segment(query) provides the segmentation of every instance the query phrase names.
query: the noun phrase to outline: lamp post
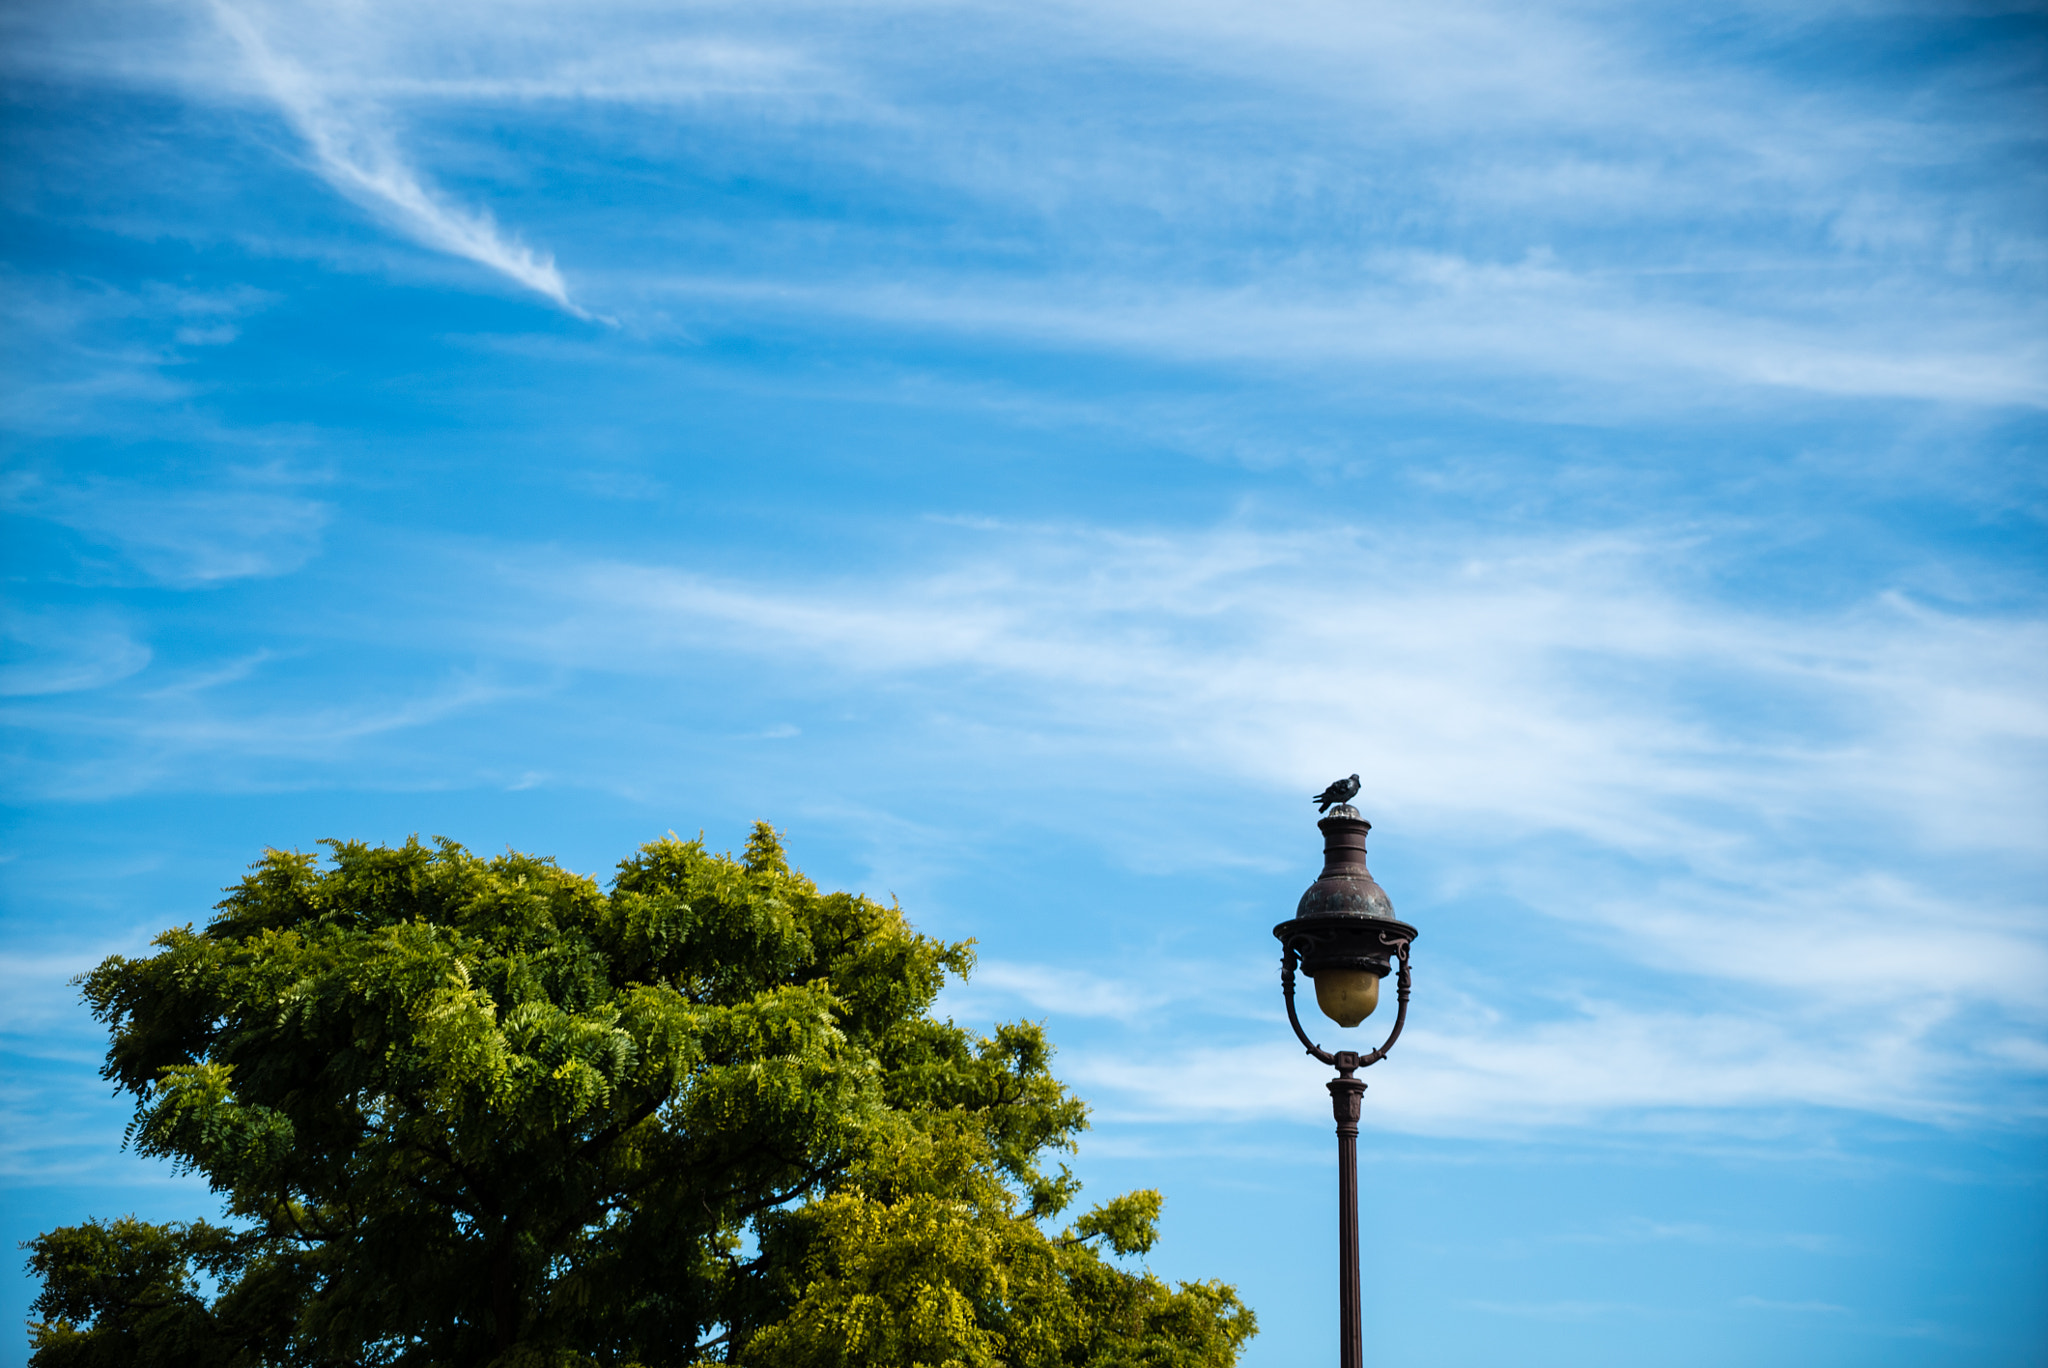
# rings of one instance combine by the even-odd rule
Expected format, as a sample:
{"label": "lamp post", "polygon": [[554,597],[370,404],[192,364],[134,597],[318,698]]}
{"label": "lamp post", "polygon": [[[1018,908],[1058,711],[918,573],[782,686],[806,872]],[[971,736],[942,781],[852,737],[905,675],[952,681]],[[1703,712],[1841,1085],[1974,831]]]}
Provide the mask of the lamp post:
{"label": "lamp post", "polygon": [[[1281,984],[1291,1026],[1308,1053],[1339,1072],[1329,1083],[1339,1145],[1339,1234],[1340,1368],[1362,1368],[1357,1198],[1357,1134],[1365,1083],[1353,1075],[1384,1058],[1402,1032],[1410,994],[1409,952],[1417,929],[1396,919],[1389,899],[1367,870],[1365,844],[1370,825],[1356,809],[1340,801],[1317,823],[1325,839],[1325,865],[1319,878],[1302,896],[1294,918],[1273,928],[1282,946]],[[1371,1052],[1325,1051],[1303,1030],[1294,1001],[1296,966],[1314,981],[1317,1003],[1324,1014],[1343,1028],[1357,1027],[1377,1006],[1381,981],[1398,961],[1396,1018],[1386,1039]]]}

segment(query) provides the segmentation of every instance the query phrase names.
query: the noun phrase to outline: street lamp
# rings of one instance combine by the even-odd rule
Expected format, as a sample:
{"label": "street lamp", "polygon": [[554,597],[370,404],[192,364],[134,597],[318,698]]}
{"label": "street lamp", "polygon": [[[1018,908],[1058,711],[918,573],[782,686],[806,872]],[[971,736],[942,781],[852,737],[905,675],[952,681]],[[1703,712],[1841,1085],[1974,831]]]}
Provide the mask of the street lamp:
{"label": "street lamp", "polygon": [[[1356,809],[1340,801],[1317,823],[1325,838],[1325,869],[1301,898],[1294,918],[1273,928],[1282,946],[1281,982],[1290,1025],[1308,1053],[1339,1072],[1329,1083],[1339,1149],[1340,1368],[1362,1368],[1357,1199],[1357,1134],[1365,1083],[1352,1075],[1382,1060],[1402,1033],[1410,992],[1409,952],[1418,931],[1395,918],[1389,898],[1367,870],[1365,844],[1370,825]],[[1347,1029],[1359,1025],[1377,1006],[1381,980],[1398,962],[1396,1019],[1385,1041],[1368,1053],[1323,1050],[1303,1030],[1294,1001],[1296,965],[1315,982],[1317,1004],[1326,1016]],[[1355,775],[1348,794],[1356,792]]]}

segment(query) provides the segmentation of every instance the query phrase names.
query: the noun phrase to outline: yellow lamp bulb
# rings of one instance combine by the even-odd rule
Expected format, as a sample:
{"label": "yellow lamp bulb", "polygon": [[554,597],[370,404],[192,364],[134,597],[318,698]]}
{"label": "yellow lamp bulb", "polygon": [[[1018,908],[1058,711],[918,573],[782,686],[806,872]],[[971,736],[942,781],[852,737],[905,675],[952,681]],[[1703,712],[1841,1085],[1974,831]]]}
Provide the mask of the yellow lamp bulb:
{"label": "yellow lamp bulb", "polygon": [[1355,1027],[1373,1012],[1378,1004],[1380,981],[1379,976],[1366,969],[1324,969],[1313,978],[1318,1006],[1327,1017],[1345,1028]]}

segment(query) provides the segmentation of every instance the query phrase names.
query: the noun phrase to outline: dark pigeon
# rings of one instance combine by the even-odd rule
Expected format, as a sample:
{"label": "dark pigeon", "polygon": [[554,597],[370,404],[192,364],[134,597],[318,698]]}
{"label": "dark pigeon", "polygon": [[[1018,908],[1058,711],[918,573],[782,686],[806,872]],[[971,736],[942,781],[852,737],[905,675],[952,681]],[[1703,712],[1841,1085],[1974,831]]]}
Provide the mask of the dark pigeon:
{"label": "dark pigeon", "polygon": [[1319,811],[1326,812],[1333,804],[1347,804],[1359,791],[1361,786],[1359,774],[1354,773],[1347,778],[1334,782],[1312,800],[1319,805]]}

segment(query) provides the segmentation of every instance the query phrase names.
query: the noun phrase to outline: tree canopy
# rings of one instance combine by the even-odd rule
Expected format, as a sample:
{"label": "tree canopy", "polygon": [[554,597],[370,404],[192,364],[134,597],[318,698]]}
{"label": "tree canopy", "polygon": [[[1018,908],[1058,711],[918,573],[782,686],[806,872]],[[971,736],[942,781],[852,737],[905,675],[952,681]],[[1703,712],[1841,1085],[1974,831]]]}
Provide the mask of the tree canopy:
{"label": "tree canopy", "polygon": [[972,946],[918,935],[895,905],[819,889],[789,865],[775,831],[758,824],[739,859],[672,836],[621,862],[609,887],[527,854],[484,859],[447,840],[391,848],[330,841],[328,857],[271,850],[231,889],[204,930],[167,930],[146,958],[111,957],[83,978],[84,996],[111,1034],[103,1075],[134,1099],[131,1145],[203,1175],[223,1197],[230,1224],[92,1220],[31,1241],[36,1367],[340,1365],[752,1365],[756,1368],[1225,1367],[1255,1330],[1252,1314],[1221,1282],[1167,1284],[1116,1260],[1152,1247],[1160,1194],[1131,1192],[1057,1227],[1079,1187],[1059,1158],[1085,1126],[1085,1109],[1050,1072],[1051,1047],[1036,1024],[1005,1024],[983,1037],[931,1013],[946,976],[969,973]]}

